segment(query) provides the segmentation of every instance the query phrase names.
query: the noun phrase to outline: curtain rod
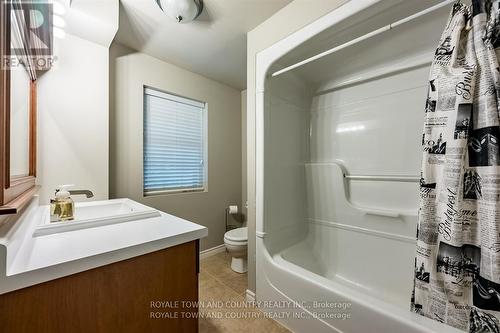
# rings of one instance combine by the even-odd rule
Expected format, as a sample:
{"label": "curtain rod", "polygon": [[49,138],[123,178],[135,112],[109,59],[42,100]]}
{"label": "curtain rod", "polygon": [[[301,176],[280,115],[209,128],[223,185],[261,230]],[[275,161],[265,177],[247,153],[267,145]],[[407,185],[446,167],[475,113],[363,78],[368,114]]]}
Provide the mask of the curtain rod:
{"label": "curtain rod", "polygon": [[406,23],[453,3],[457,3],[457,0],[447,0],[440,3],[407,17],[378,29],[340,45],[309,58],[275,72],[271,75],[274,77],[309,63],[328,55],[332,54],[343,49],[356,44],[360,42],[378,35],[382,33],[390,30],[398,26]]}

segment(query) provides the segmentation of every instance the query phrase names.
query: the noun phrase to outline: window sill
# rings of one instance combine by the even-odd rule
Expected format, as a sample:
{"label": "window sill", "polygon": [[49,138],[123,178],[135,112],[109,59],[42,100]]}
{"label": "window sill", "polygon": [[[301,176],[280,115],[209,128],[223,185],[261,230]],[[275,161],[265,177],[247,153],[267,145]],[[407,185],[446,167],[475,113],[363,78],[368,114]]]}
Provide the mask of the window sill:
{"label": "window sill", "polygon": [[155,196],[173,194],[179,194],[194,193],[207,192],[207,188],[193,188],[191,189],[183,189],[165,190],[161,190],[144,192],[143,195],[145,197]]}

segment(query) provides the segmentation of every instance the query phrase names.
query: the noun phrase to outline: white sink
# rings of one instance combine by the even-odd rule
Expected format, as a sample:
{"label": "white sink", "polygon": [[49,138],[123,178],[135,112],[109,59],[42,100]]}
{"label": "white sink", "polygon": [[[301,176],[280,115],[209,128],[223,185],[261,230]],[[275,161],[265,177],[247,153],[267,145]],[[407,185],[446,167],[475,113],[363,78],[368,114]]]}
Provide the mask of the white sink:
{"label": "white sink", "polygon": [[34,237],[89,228],[99,227],[106,225],[158,217],[162,214],[157,210],[140,204],[128,199],[114,199],[110,200],[89,202],[79,203],[75,203],[75,219],[70,221],[56,222],[51,223],[49,214],[48,212],[40,225],[35,228]]}

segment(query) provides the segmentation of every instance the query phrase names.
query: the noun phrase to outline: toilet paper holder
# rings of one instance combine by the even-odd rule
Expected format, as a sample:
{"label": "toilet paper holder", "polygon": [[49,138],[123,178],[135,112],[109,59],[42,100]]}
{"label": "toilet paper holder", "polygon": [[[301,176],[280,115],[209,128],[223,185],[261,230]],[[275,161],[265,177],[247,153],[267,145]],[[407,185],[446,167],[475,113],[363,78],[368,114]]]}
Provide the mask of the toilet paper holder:
{"label": "toilet paper holder", "polygon": [[[231,205],[225,208],[225,227],[226,231],[227,231],[241,227],[241,226],[243,222],[243,215],[240,213],[237,205]],[[238,221],[241,225],[228,224],[229,219],[229,215],[239,215],[239,221]]]}

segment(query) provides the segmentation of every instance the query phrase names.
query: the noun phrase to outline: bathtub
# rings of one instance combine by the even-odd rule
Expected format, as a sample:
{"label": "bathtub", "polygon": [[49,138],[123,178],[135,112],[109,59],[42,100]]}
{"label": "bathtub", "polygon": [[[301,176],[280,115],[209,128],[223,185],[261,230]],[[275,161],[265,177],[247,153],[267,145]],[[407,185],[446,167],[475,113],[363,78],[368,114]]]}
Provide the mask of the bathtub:
{"label": "bathtub", "polygon": [[[256,303],[270,317],[297,333],[337,332],[354,333],[388,333],[461,332],[453,328],[411,312],[410,301],[413,286],[417,215],[419,200],[419,177],[423,118],[430,64],[451,7],[445,7],[413,22],[329,56],[275,77],[270,75],[294,63],[436,4],[439,0],[352,0],[307,26],[259,53],[256,59]],[[428,267],[431,274],[436,268]]]}
{"label": "bathtub", "polygon": [[458,333],[462,331],[453,328],[413,313],[409,311],[409,303],[406,309],[400,307],[379,297],[376,293],[371,294],[360,288],[353,287],[351,282],[344,281],[340,278],[326,278],[306,268],[309,264],[306,260],[300,265],[288,260],[299,262],[307,259],[305,244],[297,244],[295,248],[289,248],[273,255],[267,251],[263,239],[257,239],[257,245],[259,249],[257,259],[257,271],[262,272],[257,281],[257,298],[259,307],[266,312],[269,317],[275,319],[294,332],[311,332],[320,333],[333,332],[360,333],[364,332],[377,333],[425,333],[429,332],[444,333]]}
{"label": "bathtub", "polygon": [[[265,311],[269,317],[279,321],[296,333],[321,332],[422,333],[427,332],[448,333],[460,331],[409,311],[413,277],[413,257],[415,249],[415,239],[410,235],[415,233],[416,212],[410,211],[399,211],[397,215],[391,210],[369,209],[355,205],[347,200],[344,186],[334,186],[328,190],[331,184],[345,184],[343,167],[338,163],[309,163],[304,166],[308,197],[322,196],[330,200],[316,200],[308,219],[301,224],[282,224],[279,230],[268,229],[267,233],[257,232],[257,305]],[[331,213],[340,211],[346,224],[331,222]]]}

